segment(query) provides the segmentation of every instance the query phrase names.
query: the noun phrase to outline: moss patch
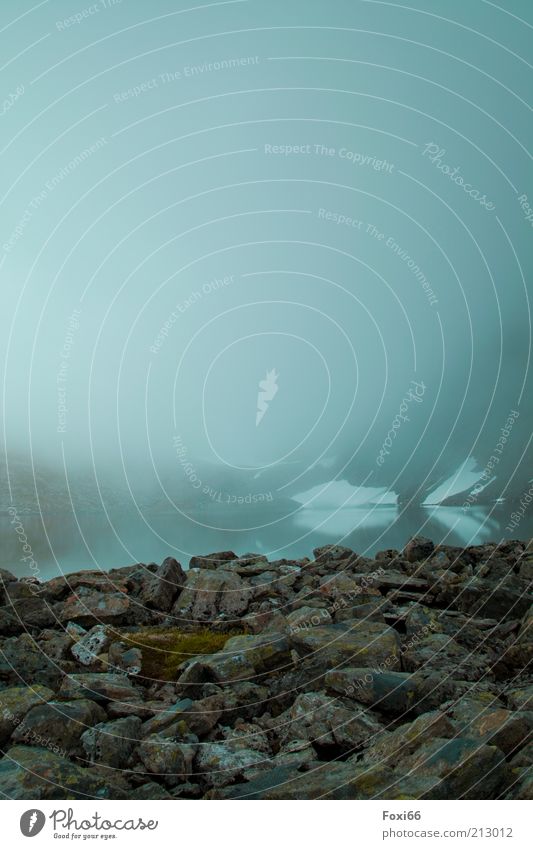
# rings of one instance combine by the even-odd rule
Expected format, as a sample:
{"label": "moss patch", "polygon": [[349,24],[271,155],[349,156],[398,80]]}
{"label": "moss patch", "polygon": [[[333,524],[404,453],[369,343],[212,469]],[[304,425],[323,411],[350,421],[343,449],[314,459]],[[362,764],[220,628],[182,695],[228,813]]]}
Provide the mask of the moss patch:
{"label": "moss patch", "polygon": [[141,676],[152,679],[174,681],[178,678],[178,667],[185,661],[195,656],[215,653],[222,650],[229,637],[244,633],[242,631],[220,632],[204,629],[193,632],[185,631],[175,628],[148,628],[132,633],[123,633],[120,639],[129,645],[140,648],[142,652],[142,661]]}

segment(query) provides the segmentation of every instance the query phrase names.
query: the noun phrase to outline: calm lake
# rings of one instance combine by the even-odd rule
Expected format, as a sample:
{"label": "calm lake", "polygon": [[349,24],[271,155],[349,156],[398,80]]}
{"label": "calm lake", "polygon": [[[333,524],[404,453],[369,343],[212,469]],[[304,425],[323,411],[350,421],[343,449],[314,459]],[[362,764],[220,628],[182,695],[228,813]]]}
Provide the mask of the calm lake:
{"label": "calm lake", "polygon": [[[533,520],[526,512],[518,527],[511,534],[505,530],[514,507],[502,504],[487,508],[473,508],[465,513],[461,508],[441,507],[401,510],[382,506],[319,510],[300,508],[290,516],[277,514],[268,504],[251,512],[225,512],[217,505],[186,516],[176,513],[85,512],[76,514],[20,514],[21,522],[37,566],[33,570],[41,580],[80,569],[108,569],[136,562],[152,563],[172,554],[186,567],[191,556],[229,549],[241,554],[251,551],[267,555],[271,559],[311,556],[313,548],[330,543],[340,543],[370,557],[381,549],[403,547],[408,538],[418,533],[440,542],[456,545],[471,545],[508,538],[527,539],[533,535]],[[30,574],[19,538],[7,515],[0,519],[0,565],[20,577]],[[236,527],[236,518],[242,523]]]}

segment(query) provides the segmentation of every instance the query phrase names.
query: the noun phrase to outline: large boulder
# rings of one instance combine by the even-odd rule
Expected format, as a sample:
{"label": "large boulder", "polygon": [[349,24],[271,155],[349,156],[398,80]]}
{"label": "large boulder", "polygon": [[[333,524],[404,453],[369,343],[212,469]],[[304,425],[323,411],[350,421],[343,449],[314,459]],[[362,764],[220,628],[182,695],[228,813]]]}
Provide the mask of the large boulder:
{"label": "large boulder", "polygon": [[21,800],[37,800],[58,799],[62,800],[81,799],[105,799],[115,797],[108,781],[92,769],[84,769],[47,749],[20,745],[9,749],[0,761],[0,793],[4,799]]}
{"label": "large boulder", "polygon": [[379,622],[371,621],[350,620],[345,622],[311,628],[307,631],[299,631],[290,635],[290,642],[298,654],[303,657],[314,654],[326,671],[341,666],[356,666],[361,667],[376,666],[391,670],[400,670],[400,642],[397,632]]}
{"label": "large boulder", "polygon": [[5,614],[0,620],[0,625],[3,621],[2,633],[11,634],[24,632],[30,630],[52,627],[57,624],[57,617],[53,609],[44,597],[31,593],[30,585],[21,582],[20,586],[24,589],[25,595],[10,600],[2,610]]}
{"label": "large boulder", "polygon": [[272,732],[277,734],[281,743],[287,744],[294,740],[307,741],[313,744],[317,751],[329,752],[332,757],[346,753],[361,746],[369,744],[383,728],[371,712],[363,710],[361,705],[354,709],[353,705],[349,706],[338,699],[319,692],[309,692],[298,696],[290,709],[271,721],[270,726]]}
{"label": "large boulder", "polygon": [[331,624],[332,618],[327,607],[312,607],[304,605],[292,611],[287,617],[288,625],[292,633],[301,630],[307,630],[308,628],[326,624]]}
{"label": "large boulder", "polygon": [[186,583],[186,574],[179,563],[173,557],[167,557],[154,573],[148,573],[143,583],[139,598],[140,602],[150,609],[166,612],[170,611],[176,598]]}
{"label": "large boulder", "polygon": [[230,638],[224,645],[223,654],[230,655],[243,655],[248,663],[252,666],[256,673],[275,671],[282,671],[291,661],[291,648],[288,638],[283,634],[268,633],[264,635],[240,635]]}
{"label": "large boulder", "polygon": [[490,672],[492,660],[490,653],[490,645],[481,645],[478,651],[473,651],[460,644],[452,637],[446,634],[429,632],[419,639],[411,638],[404,643],[402,654],[402,663],[404,670],[411,672],[419,670],[429,671],[438,670],[443,680],[447,679],[452,680],[457,679],[473,681],[483,680]]}
{"label": "large boulder", "polygon": [[463,586],[456,602],[458,608],[469,615],[484,616],[496,619],[500,621],[504,619],[519,619],[527,612],[531,604],[531,596],[527,591],[527,587],[520,588],[517,584],[516,578],[512,573],[504,583],[496,583],[490,580],[474,576]]}
{"label": "large boulder", "polygon": [[429,539],[422,536],[415,536],[408,541],[403,550],[402,555],[408,562],[415,562],[424,560],[431,557],[435,547],[433,542]]}
{"label": "large boulder", "polygon": [[[234,572],[243,577],[252,577],[261,578],[275,564],[269,564],[266,556],[253,553],[249,553],[237,558],[232,561],[224,563],[222,567],[225,570]],[[272,573],[278,577],[276,570]]]}
{"label": "large boulder", "polygon": [[283,800],[311,800],[326,799],[333,800],[406,799],[412,798],[394,786],[396,780],[392,769],[379,765],[362,767],[352,762],[330,764],[325,762],[302,773],[293,768],[276,767],[270,770],[266,770],[250,781],[213,791],[211,798],[220,799]]}
{"label": "large boulder", "polygon": [[313,554],[315,559],[314,563],[319,566],[332,567],[335,571],[339,571],[346,567],[359,557],[352,549],[339,545],[326,545],[314,549]]}
{"label": "large boulder", "polygon": [[[127,593],[131,586],[122,570],[113,570],[106,572],[99,570],[84,570],[54,578],[39,585],[39,594],[48,600],[56,602],[65,599],[70,596],[84,595],[87,591],[105,593]],[[139,565],[131,568],[138,569]]]}
{"label": "large boulder", "polygon": [[530,684],[523,687],[512,688],[506,695],[507,701],[510,707],[514,710],[522,710],[533,711],[533,684]]}
{"label": "large boulder", "polygon": [[229,619],[242,616],[246,611],[250,600],[251,590],[243,581],[238,574],[222,570],[214,571],[204,569],[196,572],[189,572],[185,586],[172,610],[172,615],[181,621],[192,622],[202,622],[211,621],[221,616]]}
{"label": "large boulder", "polygon": [[54,604],[54,611],[60,624],[71,621],[86,627],[91,627],[96,624],[125,624],[132,615],[131,606],[131,599],[123,592],[105,592],[81,586],[77,589],[76,593],[70,596],[65,601]]}
{"label": "large boulder", "polygon": [[59,697],[66,700],[77,698],[88,698],[100,703],[115,702],[139,702],[139,692],[124,675],[111,673],[85,673],[66,676],[59,692]]}
{"label": "large boulder", "polygon": [[194,684],[203,681],[211,681],[219,683],[228,683],[249,680],[268,672],[280,672],[292,664],[290,644],[285,634],[266,633],[262,635],[240,635],[230,638],[226,643],[222,651],[209,655],[203,655],[187,660],[182,665],[183,672],[178,682],[181,687],[188,683]]}
{"label": "large boulder", "polygon": [[412,722],[403,724],[391,732],[385,731],[374,739],[370,747],[365,754],[365,762],[387,763],[394,766],[421,747],[421,746],[437,737],[447,739],[455,736],[456,730],[449,718],[440,710],[423,714]]}
{"label": "large boulder", "polygon": [[222,743],[215,742],[211,743],[203,743],[199,748],[195,763],[195,773],[211,786],[221,787],[232,783],[239,778],[245,777],[248,771],[255,770],[261,767],[267,768],[269,759],[265,754],[251,748],[245,748],[232,744],[229,740]]}
{"label": "large boulder", "polygon": [[148,773],[156,775],[159,780],[169,786],[174,786],[183,782],[191,775],[196,746],[168,739],[157,734],[153,734],[142,741],[137,750],[140,759]]}
{"label": "large boulder", "polygon": [[325,683],[328,690],[337,694],[350,697],[381,712],[397,716],[410,712],[421,714],[441,704],[448,695],[448,691],[437,674],[429,675],[382,671],[366,668],[357,668],[349,667],[328,672],[325,677]]}
{"label": "large boulder", "polygon": [[35,706],[47,701],[53,697],[53,692],[45,687],[37,684],[33,686],[21,686],[8,688],[0,691],[0,747],[4,745],[16,731],[28,712]]}
{"label": "large boulder", "polygon": [[169,706],[161,708],[154,716],[143,723],[140,734],[143,738],[154,734],[158,734],[169,726],[184,718],[187,712],[193,704],[192,700],[187,698],[180,700]]}
{"label": "large boulder", "polygon": [[117,769],[125,769],[129,764],[133,753],[140,739],[141,719],[134,716],[129,716],[106,722],[100,723],[86,730],[81,736],[81,741],[88,760],[93,763],[107,766]]}
{"label": "large boulder", "polygon": [[478,697],[465,696],[453,705],[449,712],[450,716],[457,722],[461,730],[461,736],[496,746],[507,756],[512,756],[516,754],[532,739],[533,731],[533,711],[513,711],[507,710],[498,704],[498,700],[482,699]]}
{"label": "large boulder", "polygon": [[241,681],[247,681],[253,678],[256,674],[254,669],[243,653],[236,653],[230,654],[222,652],[206,655],[185,662],[182,666],[182,671],[177,683],[179,690],[185,692],[192,693],[196,685],[206,682],[214,682],[225,684]]}
{"label": "large boulder", "polygon": [[73,636],[65,630],[61,629],[60,631],[51,629],[45,629],[38,634],[37,641],[37,645],[50,660],[57,662],[65,661],[71,659],[70,649],[74,642]]}
{"label": "large boulder", "polygon": [[80,699],[71,702],[51,701],[31,708],[12,736],[14,742],[28,745],[45,746],[53,749],[64,757],[74,754],[81,754],[80,739],[85,730],[95,724],[104,720],[106,716],[102,708],[94,702],[86,699]]}
{"label": "large boulder", "polygon": [[408,773],[409,777],[408,782],[417,787],[420,798],[431,799],[470,799],[475,800],[497,798],[499,793],[507,784],[509,771],[503,754],[497,747],[481,744],[477,741],[463,738],[443,739],[437,737],[418,747],[416,751],[409,756],[401,759],[397,768],[400,788],[403,777]]}
{"label": "large boulder", "polygon": [[56,661],[48,655],[46,643],[40,643],[28,634],[24,633],[16,637],[11,637],[3,641],[0,646],[0,680],[9,685],[34,684],[40,684],[56,691],[63,676],[61,661]]}

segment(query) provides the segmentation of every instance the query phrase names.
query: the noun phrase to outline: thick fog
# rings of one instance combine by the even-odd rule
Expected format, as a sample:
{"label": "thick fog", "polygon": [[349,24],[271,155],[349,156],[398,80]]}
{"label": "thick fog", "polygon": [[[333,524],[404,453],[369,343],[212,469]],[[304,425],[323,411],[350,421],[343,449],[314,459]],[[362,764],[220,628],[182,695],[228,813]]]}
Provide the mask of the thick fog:
{"label": "thick fog", "polygon": [[[452,476],[435,500],[459,494],[461,505],[478,480],[490,484],[476,503],[520,498],[531,478],[530,280],[533,199],[526,52],[528,31],[513,17],[487,4],[480,21],[478,5],[436,0],[429,11],[405,16],[387,4],[313,1],[194,4],[188,12],[161,0],[146,4],[106,1],[87,11],[65,2],[32,6],[5,4],[0,13],[4,56],[1,131],[1,356],[3,368],[3,502],[31,512],[123,508],[138,512],[139,529],[150,524],[150,509],[194,518],[202,505],[211,507],[199,524],[210,529],[229,524],[216,505],[231,506],[231,527],[261,527],[277,505],[281,517],[316,507],[332,513],[349,504],[375,502],[421,505]],[[516,15],[528,12],[528,3],[514,3]],[[449,18],[460,22],[451,41]],[[124,531],[125,553],[136,554]]]}

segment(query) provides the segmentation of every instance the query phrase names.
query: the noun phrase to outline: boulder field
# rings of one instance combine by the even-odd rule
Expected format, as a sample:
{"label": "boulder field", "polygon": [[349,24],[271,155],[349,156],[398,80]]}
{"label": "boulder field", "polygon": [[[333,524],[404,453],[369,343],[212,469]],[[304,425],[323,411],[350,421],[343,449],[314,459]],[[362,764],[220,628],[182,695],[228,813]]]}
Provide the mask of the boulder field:
{"label": "boulder field", "polygon": [[108,571],[82,571],[43,582],[16,579],[8,570],[0,570],[0,793],[4,799],[48,799],[533,799],[533,756],[532,601],[533,543],[516,541],[459,548],[416,537],[401,550],[386,550],[369,559],[339,545],[315,549],[313,559],[268,561],[264,555],[221,552],[192,558],[187,572],[170,556],[160,564],[138,564]]}

